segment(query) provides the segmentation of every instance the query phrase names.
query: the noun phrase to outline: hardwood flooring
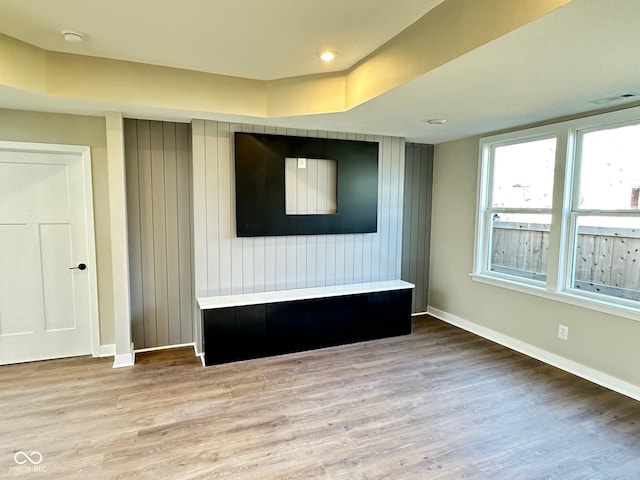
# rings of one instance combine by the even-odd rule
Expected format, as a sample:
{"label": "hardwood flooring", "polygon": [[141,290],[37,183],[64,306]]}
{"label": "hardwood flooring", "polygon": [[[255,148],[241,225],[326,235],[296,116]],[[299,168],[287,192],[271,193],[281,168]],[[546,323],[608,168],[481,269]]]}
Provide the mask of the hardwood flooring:
{"label": "hardwood flooring", "polygon": [[[414,334],[315,351],[203,368],[190,348],[138,354],[135,367],[113,370],[111,359],[76,358],[0,367],[0,478],[109,479],[315,479],[347,480],[372,479],[581,479],[640,479],[640,403],[426,316],[414,319]],[[20,452],[42,454],[42,462],[34,467]]]}

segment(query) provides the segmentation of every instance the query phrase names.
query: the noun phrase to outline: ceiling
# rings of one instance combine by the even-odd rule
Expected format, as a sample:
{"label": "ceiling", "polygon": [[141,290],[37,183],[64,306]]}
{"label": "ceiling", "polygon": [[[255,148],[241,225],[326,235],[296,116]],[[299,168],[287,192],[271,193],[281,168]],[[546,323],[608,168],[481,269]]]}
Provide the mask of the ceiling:
{"label": "ceiling", "polygon": [[[626,93],[640,93],[640,0],[575,0],[569,4],[345,112],[270,118],[128,106],[125,115],[147,118],[185,120],[195,117],[299,128],[402,136],[414,142],[437,143],[605,108],[611,108],[639,101],[640,96],[598,105],[591,101]],[[0,0],[0,32],[44,49],[169,66],[254,79],[267,80],[327,72],[329,68],[316,57],[322,48],[330,48],[340,53],[331,69],[338,71],[348,69],[443,1],[439,0],[327,0],[318,3],[305,0],[243,0],[239,1],[195,0],[180,3],[157,0],[90,2],[83,0]],[[106,103],[49,97],[0,86],[0,107],[99,115],[113,106]],[[67,28],[87,35],[87,42],[73,45],[62,40],[59,32]],[[447,118],[446,125],[432,126],[424,121],[433,118]]]}
{"label": "ceiling", "polygon": [[[113,0],[103,1],[71,0],[0,0],[0,32],[47,50],[57,51],[174,67],[246,78],[266,80],[344,70],[357,62],[421,17],[444,0],[322,0],[188,0],[184,1],[150,0]],[[60,33],[63,29],[85,34],[87,41],[82,44],[66,43]],[[329,65],[319,60],[319,53],[327,49],[339,52],[337,58]]]}

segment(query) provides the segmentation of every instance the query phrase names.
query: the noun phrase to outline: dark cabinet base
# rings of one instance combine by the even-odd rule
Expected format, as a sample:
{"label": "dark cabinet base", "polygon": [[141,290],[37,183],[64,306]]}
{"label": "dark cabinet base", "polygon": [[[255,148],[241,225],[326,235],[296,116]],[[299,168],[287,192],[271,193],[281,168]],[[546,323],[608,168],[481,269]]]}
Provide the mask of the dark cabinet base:
{"label": "dark cabinet base", "polygon": [[203,336],[205,364],[209,365],[325,347],[411,333],[411,289],[389,291],[254,305],[203,310]]}

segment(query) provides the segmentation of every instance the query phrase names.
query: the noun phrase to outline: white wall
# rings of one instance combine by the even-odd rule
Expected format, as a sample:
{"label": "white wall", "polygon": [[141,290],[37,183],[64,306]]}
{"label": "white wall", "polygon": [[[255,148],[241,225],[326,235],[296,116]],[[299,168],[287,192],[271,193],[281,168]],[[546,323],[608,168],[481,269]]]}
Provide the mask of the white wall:
{"label": "white wall", "polygon": [[[193,168],[195,285],[196,297],[356,283],[400,278],[404,152],[404,140],[399,138],[252,126],[199,120],[192,122],[193,146]],[[373,141],[380,142],[378,201],[378,233],[364,234],[239,238],[235,235],[235,194],[233,136],[234,131]]]}

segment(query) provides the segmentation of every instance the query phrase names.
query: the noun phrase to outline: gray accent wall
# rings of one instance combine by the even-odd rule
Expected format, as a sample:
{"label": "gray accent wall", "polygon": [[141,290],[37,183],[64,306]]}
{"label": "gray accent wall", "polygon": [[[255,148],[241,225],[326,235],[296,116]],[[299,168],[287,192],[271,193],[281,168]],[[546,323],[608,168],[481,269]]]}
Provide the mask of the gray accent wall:
{"label": "gray accent wall", "polygon": [[124,124],[126,169],[132,337],[135,349],[175,345],[193,342],[193,325],[194,307],[193,298],[191,200],[191,133],[189,124],[125,119]]}
{"label": "gray accent wall", "polygon": [[404,203],[402,238],[402,258],[401,279],[416,284],[411,305],[413,313],[426,312],[428,305],[429,275],[431,219],[433,168],[434,149],[433,145],[407,143],[405,152]]}
{"label": "gray accent wall", "polygon": [[[401,264],[405,142],[402,138],[266,127],[199,120],[192,122],[193,138],[193,172],[195,280],[196,297],[211,296],[399,279]],[[323,235],[239,238],[235,234],[235,208],[233,135],[234,131],[313,137],[376,141],[380,143],[378,199],[378,232],[369,234]],[[194,326],[199,327],[199,319],[196,314]],[[197,331],[196,344],[199,349],[200,337]]]}

